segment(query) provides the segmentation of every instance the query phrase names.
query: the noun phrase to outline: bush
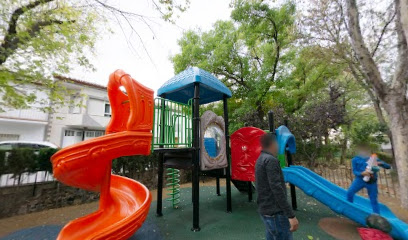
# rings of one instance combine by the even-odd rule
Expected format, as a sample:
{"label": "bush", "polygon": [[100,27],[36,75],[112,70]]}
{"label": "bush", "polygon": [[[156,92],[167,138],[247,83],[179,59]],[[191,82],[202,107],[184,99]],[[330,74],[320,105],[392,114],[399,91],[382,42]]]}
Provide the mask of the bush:
{"label": "bush", "polygon": [[13,178],[21,175],[22,173],[35,171],[36,165],[36,155],[34,150],[32,149],[22,148],[20,149],[12,149],[12,150],[8,152],[11,154],[5,154],[9,156],[7,156],[7,170],[8,172],[13,174]]}
{"label": "bush", "polygon": [[5,150],[0,151],[0,174],[12,173],[14,178],[18,176],[25,172],[46,171],[52,172],[52,165],[50,159],[52,155],[56,153],[58,149],[49,148],[45,148],[38,150],[27,148],[20,148],[4,151]]}
{"label": "bush", "polygon": [[44,149],[40,149],[37,156],[37,166],[38,170],[43,171],[47,171],[52,173],[53,168],[52,170],[51,156],[56,153],[59,149],[47,148],[42,148]]}
{"label": "bush", "polygon": [[7,172],[6,163],[5,156],[6,158],[6,151],[2,150],[0,150],[0,175],[5,174]]}
{"label": "bush", "polygon": [[112,169],[115,174],[119,174],[124,175],[131,178],[134,178],[135,174],[149,170],[153,170],[157,169],[158,161],[158,155],[154,153],[151,154],[147,156],[140,155],[130,156],[127,156],[121,157],[113,160],[112,165]]}
{"label": "bush", "polygon": [[392,164],[394,162],[392,154],[387,153],[383,152],[378,152],[377,154],[378,158],[385,162],[389,164]]}

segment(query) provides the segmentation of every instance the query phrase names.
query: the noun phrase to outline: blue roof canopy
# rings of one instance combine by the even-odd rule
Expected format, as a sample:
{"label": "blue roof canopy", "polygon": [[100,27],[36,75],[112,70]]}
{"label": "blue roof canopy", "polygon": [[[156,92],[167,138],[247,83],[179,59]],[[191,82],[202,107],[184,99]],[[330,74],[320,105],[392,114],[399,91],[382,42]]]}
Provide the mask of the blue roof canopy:
{"label": "blue roof canopy", "polygon": [[188,103],[188,101],[194,97],[194,83],[196,82],[200,83],[200,104],[204,104],[209,103],[216,101],[222,100],[224,95],[231,98],[232,94],[231,91],[218,79],[214,76],[208,72],[204,70],[197,67],[190,67],[175,76],[166,82],[159,88],[157,93],[159,97],[164,97],[167,99],[182,103]]}

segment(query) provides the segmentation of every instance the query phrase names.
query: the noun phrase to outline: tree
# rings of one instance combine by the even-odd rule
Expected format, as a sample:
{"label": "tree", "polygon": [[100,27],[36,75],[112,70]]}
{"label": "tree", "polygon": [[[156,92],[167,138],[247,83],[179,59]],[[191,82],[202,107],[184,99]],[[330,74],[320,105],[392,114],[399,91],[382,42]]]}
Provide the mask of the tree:
{"label": "tree", "polygon": [[232,21],[217,21],[213,29],[207,32],[195,31],[187,31],[179,41],[181,52],[172,58],[176,74],[190,66],[197,66],[203,68],[219,77],[234,93],[233,101],[239,102],[240,107],[232,113],[240,115],[254,108],[258,121],[263,121],[265,116],[265,104],[272,86],[286,74],[285,67],[293,55],[289,48],[295,37],[295,29],[294,22],[295,6],[290,3],[274,8],[261,1],[233,1]]}
{"label": "tree", "polygon": [[11,149],[10,154],[7,158],[8,171],[13,174],[13,178],[18,178],[18,182],[20,185],[21,181],[21,175],[25,172],[27,172],[33,169],[35,169],[36,165],[36,156],[33,150],[31,149],[22,148],[20,149]]}
{"label": "tree", "polygon": [[[144,24],[149,26],[149,18],[141,14],[118,8],[108,0],[69,1],[61,0],[5,0],[0,2],[0,7],[3,11],[0,15],[0,98],[0,112],[10,108],[16,109],[35,106],[40,106],[41,110],[51,111],[50,104],[55,107],[61,104],[66,104],[66,91],[59,82],[53,80],[53,75],[63,75],[67,73],[75,66],[81,66],[88,70],[94,70],[89,58],[93,53],[93,49],[98,33],[102,33],[101,27],[106,27],[107,21],[115,21],[122,27],[123,23],[127,24],[132,32],[139,36],[139,41],[143,42],[136,30],[135,24]],[[173,15],[185,11],[190,1],[186,0],[155,1],[151,1],[164,19],[170,21],[174,19]],[[48,99],[39,99],[35,90],[28,90],[28,84],[48,94]]]}
{"label": "tree", "polygon": [[[310,145],[307,149],[300,149],[304,157],[312,162],[328,151],[322,151],[331,145],[328,136],[332,128],[336,128],[345,123],[347,114],[345,106],[349,92],[344,91],[345,87],[339,85],[341,81],[345,82],[347,65],[343,63],[333,63],[334,56],[330,52],[326,53],[319,45],[302,47],[298,45],[297,39],[298,35],[295,26],[294,5],[289,3],[276,7],[257,1],[235,1],[230,21],[217,21],[212,30],[207,32],[195,31],[187,31],[179,41],[181,52],[172,58],[174,64],[175,72],[179,72],[190,66],[197,66],[212,72],[232,90],[233,96],[229,105],[229,111],[232,115],[231,120],[231,132],[245,125],[258,127],[264,129],[268,128],[265,116],[266,111],[272,109],[279,111],[277,120],[288,119],[291,127],[300,142]],[[218,105],[214,104],[206,107],[216,112],[220,109]],[[322,144],[325,139],[327,144]]]}
{"label": "tree", "polygon": [[396,161],[400,186],[401,201],[403,208],[408,208],[408,110],[407,86],[408,82],[408,31],[407,0],[397,0],[393,1],[393,10],[395,13],[395,27],[397,50],[397,58],[395,61],[395,69],[389,79],[386,74],[382,74],[377,62],[373,57],[366,44],[366,40],[361,29],[359,8],[357,4],[356,0],[346,0],[348,31],[353,49],[360,64],[366,80],[367,84],[378,97],[382,105],[389,116]]}
{"label": "tree", "polygon": [[[368,85],[360,63],[356,60],[347,31],[348,27],[345,20],[345,9],[343,0],[313,0],[311,6],[303,15],[301,19],[304,39],[306,44],[320,45],[320,50],[316,48],[316,52],[320,55],[331,55],[330,59],[325,58],[335,64],[345,64],[349,67],[347,71],[366,92],[371,100],[379,122],[384,125],[388,125],[377,95]],[[388,1],[382,1],[374,0],[375,2],[371,1],[371,4],[362,4],[364,7],[364,12],[367,17],[367,21],[365,21],[365,33],[368,37],[369,44],[372,56],[375,58],[386,74],[392,68],[393,64],[390,60],[395,53],[392,42],[393,36],[392,25],[395,15],[391,7],[385,7],[386,11],[379,11],[371,6],[382,5],[388,6]],[[388,138],[392,139],[391,131],[387,131]]]}
{"label": "tree", "polygon": [[53,102],[62,103],[60,88],[52,79],[53,73],[67,73],[75,63],[88,68],[91,68],[88,58],[96,38],[96,31],[95,22],[97,18],[89,9],[60,0],[36,0],[34,1],[1,1],[0,6],[3,10],[0,16],[0,39],[0,93],[2,100],[0,104],[0,110],[5,107],[20,108],[28,107],[29,103],[40,102],[47,103],[49,99],[38,99],[35,91],[27,92],[27,84],[45,89]]}

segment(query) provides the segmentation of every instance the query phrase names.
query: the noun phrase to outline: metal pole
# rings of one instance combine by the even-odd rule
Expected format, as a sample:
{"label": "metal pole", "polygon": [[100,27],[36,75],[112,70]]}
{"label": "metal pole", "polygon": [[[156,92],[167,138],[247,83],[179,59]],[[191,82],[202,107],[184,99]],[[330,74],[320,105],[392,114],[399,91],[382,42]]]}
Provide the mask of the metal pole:
{"label": "metal pole", "polygon": [[225,128],[226,149],[227,159],[228,164],[226,170],[226,181],[227,201],[227,212],[230,213],[232,212],[231,193],[231,183],[230,160],[231,153],[230,148],[229,124],[228,109],[228,99],[226,95],[224,95],[223,100]]}
{"label": "metal pole", "polygon": [[[158,174],[157,195],[157,203],[156,216],[163,216],[162,211],[162,204],[163,186],[164,158],[164,157],[163,153],[159,153]],[[160,143],[164,143],[165,137],[165,100],[163,97],[161,100],[161,108],[159,112],[161,113],[160,118]],[[158,147],[162,148],[164,147],[162,144]]]}
{"label": "metal pole", "polygon": [[[295,185],[291,184],[290,185],[291,198],[292,206],[293,210],[297,210],[297,203],[296,190]],[[293,164],[292,161],[292,156],[290,152],[288,151],[286,151],[288,163],[288,167],[289,166]]]}
{"label": "metal pole", "polygon": [[216,180],[216,192],[218,196],[221,196],[220,191],[220,179],[217,175]]}
{"label": "metal pole", "polygon": [[[295,185],[291,184],[290,185],[291,198],[292,206],[293,210],[297,210],[297,205],[296,190]],[[291,153],[288,151],[286,151],[287,160],[287,164],[289,168],[292,164],[293,166],[293,161]],[[284,122],[284,124],[287,128],[288,126],[288,120],[285,119]]]}
{"label": "metal pole", "polygon": [[194,83],[193,114],[193,146],[194,150],[193,155],[193,175],[192,173],[193,181],[192,185],[193,187],[193,226],[191,230],[197,232],[195,231],[200,231],[199,222],[199,159],[200,147],[199,130],[200,122],[199,111],[200,87],[198,82]]}
{"label": "metal pole", "polygon": [[273,133],[275,132],[274,123],[274,114],[272,110],[271,109],[268,113],[269,130],[272,134]]}
{"label": "metal pole", "polygon": [[248,181],[248,202],[252,202],[252,194],[253,196],[252,191],[252,182],[250,181]]}

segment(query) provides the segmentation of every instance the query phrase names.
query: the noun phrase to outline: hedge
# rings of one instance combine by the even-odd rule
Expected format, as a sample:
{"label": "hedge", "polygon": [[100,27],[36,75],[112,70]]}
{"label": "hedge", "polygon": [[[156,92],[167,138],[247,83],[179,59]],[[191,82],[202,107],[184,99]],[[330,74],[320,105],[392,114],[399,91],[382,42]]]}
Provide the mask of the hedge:
{"label": "hedge", "polygon": [[15,178],[25,172],[47,171],[52,172],[52,166],[50,160],[51,156],[58,151],[58,149],[48,148],[37,150],[32,149],[28,148],[19,148],[21,149],[4,150],[0,150],[0,174],[13,174]]}
{"label": "hedge", "polygon": [[[52,165],[50,159],[52,155],[56,153],[59,149],[46,148],[37,150],[25,148],[20,149],[6,150],[0,150],[0,174],[12,174],[15,178],[26,172],[47,171],[52,173]],[[113,160],[112,167],[112,171],[117,174],[133,177],[137,173],[157,169],[158,157],[155,153],[147,156],[126,156]]]}

